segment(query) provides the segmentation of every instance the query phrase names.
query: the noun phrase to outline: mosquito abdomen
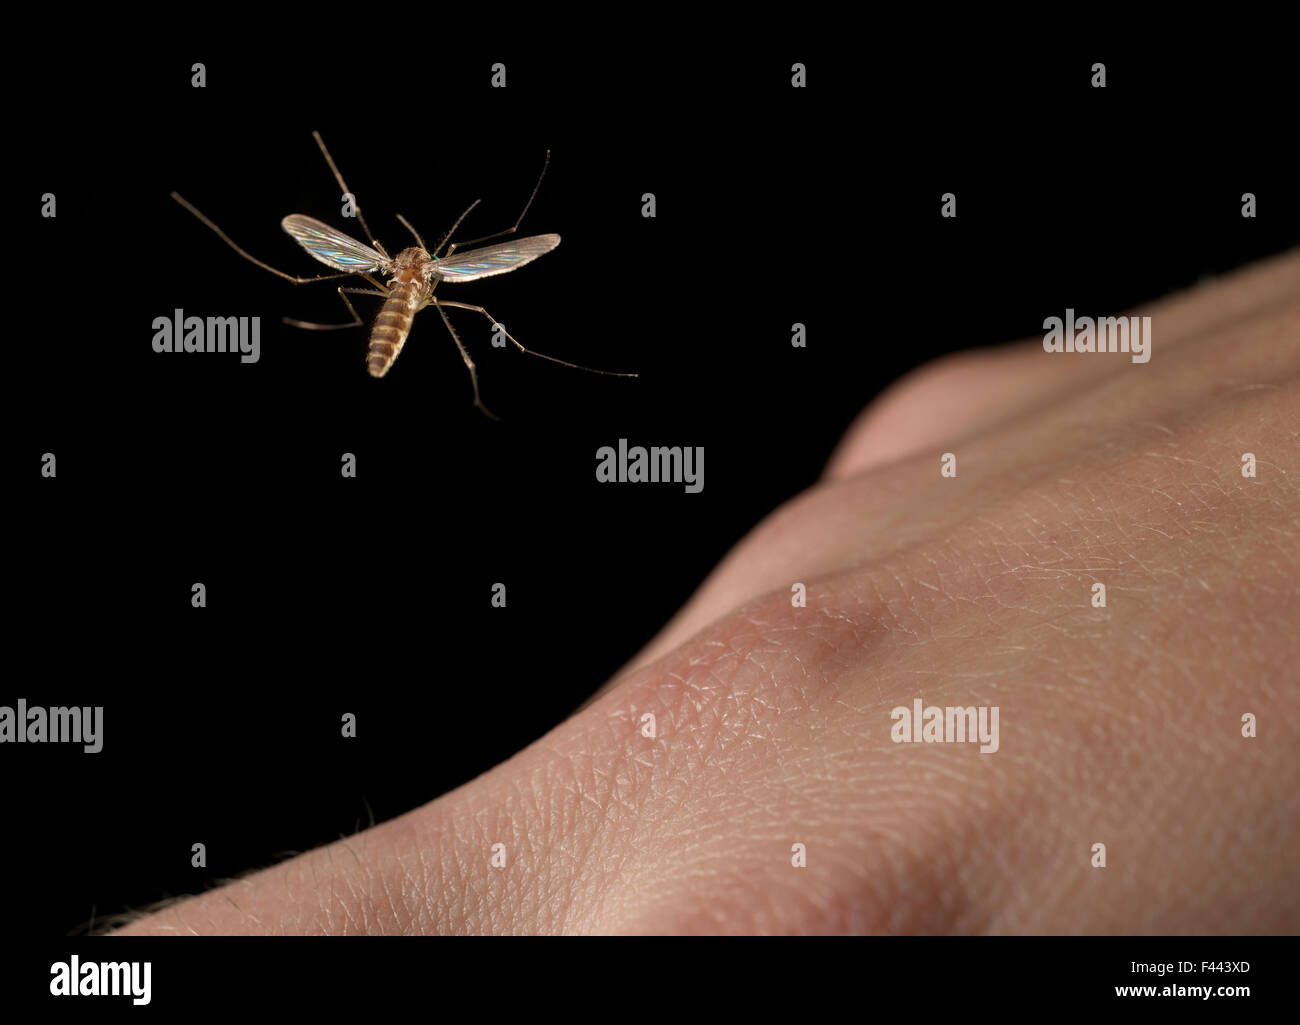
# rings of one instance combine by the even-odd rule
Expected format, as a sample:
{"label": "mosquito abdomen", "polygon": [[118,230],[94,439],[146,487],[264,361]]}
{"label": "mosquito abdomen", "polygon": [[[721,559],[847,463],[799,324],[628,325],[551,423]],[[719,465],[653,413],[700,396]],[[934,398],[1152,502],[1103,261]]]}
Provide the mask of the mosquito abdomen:
{"label": "mosquito abdomen", "polygon": [[370,335],[367,362],[367,368],[370,375],[376,378],[384,376],[397,357],[411,329],[415,312],[420,300],[420,289],[415,283],[394,285],[378,314]]}
{"label": "mosquito abdomen", "polygon": [[411,247],[398,254],[392,265],[392,274],[387,297],[371,331],[367,361],[368,372],[372,377],[379,378],[385,375],[397,357],[411,329],[415,313],[429,296],[433,284],[435,263],[426,251],[421,248]]}

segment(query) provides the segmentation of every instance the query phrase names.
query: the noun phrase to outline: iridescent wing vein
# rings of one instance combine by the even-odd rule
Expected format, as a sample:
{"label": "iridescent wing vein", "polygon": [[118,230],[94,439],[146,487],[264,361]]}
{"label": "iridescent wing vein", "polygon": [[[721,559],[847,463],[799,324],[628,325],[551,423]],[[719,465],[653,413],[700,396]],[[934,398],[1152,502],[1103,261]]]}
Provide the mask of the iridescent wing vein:
{"label": "iridescent wing vein", "polygon": [[390,263],[384,256],[368,246],[348,236],[313,218],[293,213],[282,220],[282,228],[296,240],[313,258],[337,270],[348,272],[364,272],[385,269]]}
{"label": "iridescent wing vein", "polygon": [[450,282],[464,282],[509,272],[526,264],[557,247],[560,242],[559,234],[544,234],[457,253],[435,261],[436,273],[444,280]]}

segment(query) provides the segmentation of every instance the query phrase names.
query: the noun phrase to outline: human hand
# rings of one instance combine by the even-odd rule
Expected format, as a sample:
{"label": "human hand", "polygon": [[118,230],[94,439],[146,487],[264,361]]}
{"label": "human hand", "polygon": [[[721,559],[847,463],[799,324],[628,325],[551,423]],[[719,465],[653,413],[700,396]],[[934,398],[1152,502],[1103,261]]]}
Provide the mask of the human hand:
{"label": "human hand", "polygon": [[[572,718],[493,771],[407,815],[131,924],[122,933],[998,932],[1003,933],[1293,933],[1300,925],[1295,859],[1300,801],[1300,252],[1152,306],[1153,358],[1136,365],[1124,354],[1046,354],[1038,341],[952,357],[916,372],[871,407],[846,436],[823,481],[773,514],[736,548],[648,649]],[[894,743],[892,709],[927,705],[999,707],[999,750],[982,755],[976,743]],[[940,476],[941,453],[956,455],[957,477]],[[792,867],[792,844],[805,845],[807,868]],[[793,584],[806,584],[807,607],[792,606]],[[1257,477],[1240,473],[1245,452],[1256,455]],[[1243,714],[1255,716],[1258,737],[1242,737]],[[1107,867],[1092,867],[1095,843],[1106,844]],[[1107,585],[1106,607],[1093,607],[1094,583]],[[492,867],[493,845],[503,843],[504,867]]]}

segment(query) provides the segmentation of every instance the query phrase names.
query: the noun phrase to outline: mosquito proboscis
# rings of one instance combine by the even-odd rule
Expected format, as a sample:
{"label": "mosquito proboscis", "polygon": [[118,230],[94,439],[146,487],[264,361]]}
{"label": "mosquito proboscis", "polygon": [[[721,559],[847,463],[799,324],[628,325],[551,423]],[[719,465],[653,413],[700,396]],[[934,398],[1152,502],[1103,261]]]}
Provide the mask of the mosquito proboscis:
{"label": "mosquito proboscis", "polygon": [[[549,149],[540,177],[513,227],[460,244],[449,240],[479,201],[475,199],[431,252],[413,226],[400,213],[396,217],[418,243],[391,257],[371,232],[354,198],[353,210],[371,245],[365,244],[309,216],[294,213],[282,219],[281,227],[315,259],[340,272],[308,278],[288,274],[252,256],[238,245],[210,219],[175,191],[170,195],[240,255],[265,270],[296,285],[359,276],[373,288],[337,287],[337,291],[353,320],[344,324],[319,324],[284,318],[285,323],[308,330],[332,330],[364,326],[348,295],[378,295],[385,300],[371,330],[366,361],[372,377],[383,377],[396,359],[410,333],[415,314],[429,306],[437,308],[470,373],[476,407],[492,419],[497,419],[481,401],[475,365],[444,308],[466,309],[484,315],[519,351],[576,369],[609,376],[633,377],[637,374],[593,369],[526,348],[481,306],[442,299],[433,295],[438,284],[471,281],[513,271],[559,246],[559,234],[535,235],[459,252],[460,247],[514,234],[533,203],[550,162]],[[312,134],[343,193],[353,197],[318,131]]]}

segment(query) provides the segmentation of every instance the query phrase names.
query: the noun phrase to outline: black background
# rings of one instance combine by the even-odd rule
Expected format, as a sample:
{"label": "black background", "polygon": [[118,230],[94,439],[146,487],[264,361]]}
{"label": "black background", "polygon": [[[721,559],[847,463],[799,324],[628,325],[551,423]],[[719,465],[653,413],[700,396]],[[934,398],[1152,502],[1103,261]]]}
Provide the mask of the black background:
{"label": "black background", "polygon": [[[88,89],[53,90],[11,114],[23,268],[11,281],[6,407],[11,416],[10,652],[0,704],[105,705],[105,750],[92,757],[69,745],[2,746],[11,930],[56,937],[164,896],[185,893],[408,810],[481,773],[560,722],[655,634],[726,551],[769,511],[816,480],[838,437],[869,400],[901,373],[947,351],[1041,334],[1043,319],[1069,306],[1107,315],[1298,243],[1292,88],[1267,58],[1059,45],[1046,57],[929,45],[848,44],[828,29],[821,43],[792,36],[745,47],[518,44],[500,51],[489,38],[404,38],[398,61],[361,37],[341,69],[308,45],[220,44],[202,33],[126,56],[68,55]],[[167,196],[177,189],[255,255],[293,274],[324,273],[278,227],[291,211],[349,227],[310,130],[319,128],[378,237],[392,252],[408,244],[398,212],[433,240],[477,197],[469,238],[513,223],[550,148],[551,167],[520,234],[559,232],[562,246],[519,272],[440,293],[489,308],[525,345],[570,361],[641,374],[635,381],[582,373],[490,345],[487,321],[452,311],[498,424],[473,409],[468,376],[436,312],[426,310],[386,379],[365,374],[365,329],[316,335],[281,325],[281,316],[337,323],[347,317],[330,284],[292,286],[243,261]],[[705,490],[596,483],[595,450],[623,436],[630,444],[704,446]],[[152,352],[152,320],[179,307],[188,315],[262,317],[261,359]],[[808,89],[789,88],[792,61],[808,62]],[[1092,61],[1108,62],[1108,89],[1089,88]],[[58,479],[39,477],[41,453],[57,453]],[[1244,191],[1259,195],[1259,218],[1239,217]],[[358,479],[340,478],[341,453],[358,455]],[[343,712],[359,716],[358,739],[339,737]],[[57,219],[39,217],[41,193],[57,193]],[[508,65],[506,90],[489,88],[493,61]],[[192,843],[207,844],[208,869],[189,867]],[[958,195],[958,219],[938,216],[945,191]],[[208,608],[190,608],[192,582],[207,584]],[[207,63],[207,88],[190,87],[192,61]],[[793,322],[807,324],[808,348],[790,347]],[[642,193],[656,193],[658,217],[641,218]],[[488,603],[496,581],[508,585],[507,609]],[[368,323],[380,300],[358,297]]]}

